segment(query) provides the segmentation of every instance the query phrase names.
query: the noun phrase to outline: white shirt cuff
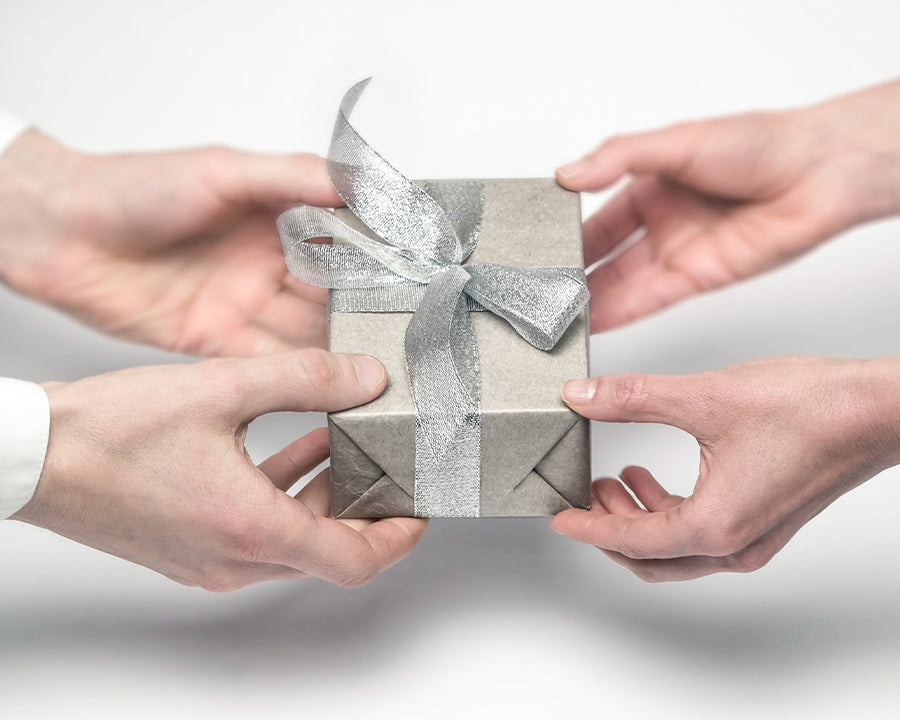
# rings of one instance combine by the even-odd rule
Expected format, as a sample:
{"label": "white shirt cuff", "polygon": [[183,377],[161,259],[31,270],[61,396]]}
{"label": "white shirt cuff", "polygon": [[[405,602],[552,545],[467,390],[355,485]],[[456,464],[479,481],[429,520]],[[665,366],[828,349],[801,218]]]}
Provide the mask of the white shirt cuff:
{"label": "white shirt cuff", "polygon": [[40,385],[15,379],[0,378],[0,519],[6,519],[23,507],[32,498],[42,471],[49,437],[50,413],[48,396]]}
{"label": "white shirt cuff", "polygon": [[28,128],[28,124],[16,117],[0,109],[0,156],[18,137],[18,136]]}

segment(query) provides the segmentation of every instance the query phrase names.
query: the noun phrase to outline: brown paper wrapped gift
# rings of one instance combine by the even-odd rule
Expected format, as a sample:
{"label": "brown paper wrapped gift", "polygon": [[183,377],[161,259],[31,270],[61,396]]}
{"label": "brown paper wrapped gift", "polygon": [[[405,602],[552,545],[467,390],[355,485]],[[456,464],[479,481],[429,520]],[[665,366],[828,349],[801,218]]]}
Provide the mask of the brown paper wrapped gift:
{"label": "brown paper wrapped gift", "polygon": [[[477,343],[482,392],[481,516],[546,516],[571,507],[587,507],[590,502],[589,423],[566,407],[559,394],[565,380],[588,376],[588,331],[585,311],[581,312],[552,351],[543,351],[529,345],[502,319],[489,312],[471,312]],[[330,312],[330,350],[375,355],[386,367],[389,379],[383,395],[363,406],[330,414],[332,509],[334,517],[358,518],[414,515],[415,411],[408,381],[403,338],[412,313]],[[562,189],[553,179],[485,180],[483,214],[477,247],[467,261],[526,267],[583,266],[579,195]],[[342,209],[335,212],[346,224],[375,237],[350,211]]]}

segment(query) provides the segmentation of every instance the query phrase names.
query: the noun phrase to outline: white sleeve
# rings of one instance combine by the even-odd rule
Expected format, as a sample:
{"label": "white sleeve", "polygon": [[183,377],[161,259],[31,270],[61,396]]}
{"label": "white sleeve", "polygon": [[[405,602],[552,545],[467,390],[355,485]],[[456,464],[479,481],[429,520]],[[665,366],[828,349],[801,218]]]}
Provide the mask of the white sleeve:
{"label": "white sleeve", "polygon": [[0,520],[7,518],[19,510],[32,498],[42,471],[48,441],[50,418],[49,403],[46,393],[40,385],[15,379],[0,378]]}
{"label": "white sleeve", "polygon": [[[39,385],[19,380],[0,378],[0,520],[8,518],[26,504],[34,494],[43,466],[49,433],[49,403],[45,392]],[[0,109],[0,155],[10,146],[27,127],[26,123]]]}
{"label": "white sleeve", "polygon": [[28,126],[25,122],[14,116],[0,109],[0,156],[9,147]]}

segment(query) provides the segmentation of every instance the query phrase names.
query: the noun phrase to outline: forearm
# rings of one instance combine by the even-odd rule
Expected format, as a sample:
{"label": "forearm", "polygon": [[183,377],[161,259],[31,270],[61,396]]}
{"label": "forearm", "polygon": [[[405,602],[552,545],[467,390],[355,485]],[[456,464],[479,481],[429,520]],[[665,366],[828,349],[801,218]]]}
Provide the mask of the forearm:
{"label": "forearm", "polygon": [[820,161],[829,168],[831,182],[824,176],[823,190],[833,190],[836,202],[846,202],[849,214],[848,224],[853,225],[900,213],[900,79],[822,102],[797,112],[798,119],[809,129],[820,149]]}
{"label": "forearm", "polygon": [[[0,213],[10,213],[15,203],[15,186],[14,182],[17,178],[14,170],[17,164],[16,160],[9,157],[11,146],[16,143],[27,129],[27,124],[16,117],[0,109]],[[2,216],[0,216],[0,279],[5,281],[8,273],[3,270],[9,264],[8,259],[12,252],[13,238],[13,233],[7,223],[3,223]]]}
{"label": "forearm", "polygon": [[[860,404],[860,411],[850,417],[860,418],[866,423],[859,428],[859,436],[863,439],[860,444],[863,457],[869,457],[872,464],[870,476],[876,474],[882,470],[900,464],[900,357],[886,357],[862,361],[865,388],[857,400]],[[850,386],[847,394],[851,396],[855,389]]]}

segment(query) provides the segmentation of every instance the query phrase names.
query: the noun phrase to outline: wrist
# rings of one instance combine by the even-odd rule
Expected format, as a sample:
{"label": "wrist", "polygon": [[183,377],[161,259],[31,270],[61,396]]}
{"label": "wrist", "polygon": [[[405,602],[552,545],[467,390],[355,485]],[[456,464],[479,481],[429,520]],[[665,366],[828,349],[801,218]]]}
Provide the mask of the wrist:
{"label": "wrist", "polygon": [[32,499],[45,462],[49,425],[49,406],[46,391],[34,383],[8,378],[0,378],[0,425],[5,429],[0,438],[0,520],[13,516]]}
{"label": "wrist", "polygon": [[[67,437],[69,433],[67,428],[78,425],[77,406],[71,393],[65,392],[72,384],[59,382],[40,383],[48,397],[50,420],[46,450],[40,475],[32,499],[11,517],[15,519],[49,529],[56,529],[58,522],[55,518],[61,515],[61,508],[55,506],[63,501],[58,486],[61,478],[72,475],[72,464],[74,459],[68,449],[74,446]],[[76,443],[74,447],[79,447],[80,443]]]}
{"label": "wrist", "polygon": [[900,463],[900,356],[859,361],[858,375],[859,385],[849,384],[846,390],[850,393],[857,393],[862,423],[858,431],[869,447],[873,468],[877,472]]}
{"label": "wrist", "polygon": [[76,235],[77,219],[81,214],[79,198],[83,196],[81,167],[87,157],[65,147],[37,130],[30,129],[19,136],[0,158],[0,280],[19,293],[40,300],[47,300],[52,290],[52,280],[46,271],[54,265],[54,256]]}
{"label": "wrist", "polygon": [[900,213],[900,103],[900,80],[823,102],[800,111],[796,114],[806,123],[821,150],[822,177],[838,206],[844,208],[849,226]]}

